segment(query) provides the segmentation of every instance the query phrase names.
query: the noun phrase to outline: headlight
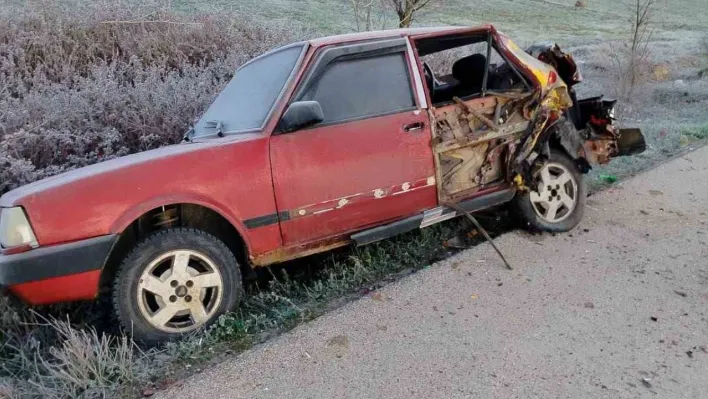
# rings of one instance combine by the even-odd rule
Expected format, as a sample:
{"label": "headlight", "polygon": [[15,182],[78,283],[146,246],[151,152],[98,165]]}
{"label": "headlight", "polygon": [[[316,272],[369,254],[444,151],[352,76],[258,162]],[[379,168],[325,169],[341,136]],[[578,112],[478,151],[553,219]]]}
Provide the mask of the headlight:
{"label": "headlight", "polygon": [[23,209],[20,207],[4,208],[0,209],[0,246],[4,248],[9,248],[27,245],[34,247],[38,246],[36,238]]}

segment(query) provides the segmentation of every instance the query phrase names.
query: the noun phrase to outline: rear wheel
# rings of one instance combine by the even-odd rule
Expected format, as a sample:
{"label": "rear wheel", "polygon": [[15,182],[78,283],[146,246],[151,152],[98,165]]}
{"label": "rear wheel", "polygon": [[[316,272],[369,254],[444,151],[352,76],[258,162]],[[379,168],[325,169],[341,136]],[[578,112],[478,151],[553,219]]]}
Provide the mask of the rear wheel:
{"label": "rear wheel", "polygon": [[587,193],[581,173],[573,161],[569,159],[567,155],[557,150],[552,150],[550,158],[537,173],[539,181],[536,188],[515,197],[515,207],[520,216],[525,220],[530,227],[540,230],[554,232],[563,232],[568,231],[577,226],[583,216]]}
{"label": "rear wheel", "polygon": [[243,288],[238,264],[232,252],[217,238],[198,230],[182,228],[157,231],[140,242],[124,260],[118,272],[113,289],[113,299],[115,311],[123,328],[132,333],[135,339],[150,344],[176,339],[185,334],[207,326],[217,319],[220,315],[235,308],[243,296]]}

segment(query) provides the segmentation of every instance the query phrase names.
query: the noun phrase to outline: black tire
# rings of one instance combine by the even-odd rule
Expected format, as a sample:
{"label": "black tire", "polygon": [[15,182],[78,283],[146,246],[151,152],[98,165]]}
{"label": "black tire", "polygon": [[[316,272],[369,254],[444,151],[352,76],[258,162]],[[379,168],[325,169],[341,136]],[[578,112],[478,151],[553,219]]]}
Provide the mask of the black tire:
{"label": "black tire", "polygon": [[[123,329],[138,341],[150,345],[178,339],[186,333],[210,326],[220,315],[234,309],[240,303],[244,292],[239,265],[234,255],[224,243],[215,237],[202,231],[188,228],[173,228],[155,232],[139,242],[124,259],[117,272],[112,294],[115,313]],[[150,266],[158,260],[172,253],[184,253],[189,250],[192,255],[186,257],[186,273],[195,273],[202,263],[207,265],[206,273],[191,277],[185,274],[180,275],[185,279],[216,275],[222,286],[215,288],[199,288],[195,282],[180,282],[178,286],[169,285],[177,268],[173,266]],[[161,310],[167,305],[174,306],[194,305],[202,303],[205,312],[199,315],[205,322],[200,322],[190,313],[186,316],[177,314],[168,320],[161,329],[154,326],[145,315],[151,306]],[[157,273],[159,268],[169,267],[163,273],[168,281],[159,286],[161,290],[176,287],[175,292],[182,296],[172,295],[163,300],[163,295],[156,295],[141,287],[148,266],[155,270],[148,273]],[[173,265],[178,264],[176,254],[174,258],[166,257],[162,262]],[[200,291],[199,299],[192,299],[191,294],[197,293],[191,289]],[[181,325],[172,321],[182,317]],[[203,304],[212,300],[211,307]],[[161,309],[159,300],[164,305]],[[156,311],[150,317],[157,315]],[[192,326],[185,326],[191,322]]]}
{"label": "black tire", "polygon": [[578,225],[583,218],[587,195],[587,191],[582,174],[577,165],[563,152],[552,148],[548,164],[562,165],[569,173],[577,188],[575,206],[563,219],[556,222],[552,222],[540,215],[540,210],[531,202],[531,192],[520,192],[514,199],[512,204],[514,209],[518,216],[522,218],[525,226],[530,229],[551,232],[566,232],[571,230]]}

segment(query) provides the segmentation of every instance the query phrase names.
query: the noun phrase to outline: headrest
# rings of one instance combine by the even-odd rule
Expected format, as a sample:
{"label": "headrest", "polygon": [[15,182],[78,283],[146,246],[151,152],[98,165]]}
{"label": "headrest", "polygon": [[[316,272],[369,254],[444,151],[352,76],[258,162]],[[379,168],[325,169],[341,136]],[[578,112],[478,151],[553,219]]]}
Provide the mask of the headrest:
{"label": "headrest", "polygon": [[487,61],[485,56],[481,54],[474,54],[457,60],[453,65],[452,70],[453,77],[460,82],[467,84],[481,85],[483,78],[485,69],[487,65]]}

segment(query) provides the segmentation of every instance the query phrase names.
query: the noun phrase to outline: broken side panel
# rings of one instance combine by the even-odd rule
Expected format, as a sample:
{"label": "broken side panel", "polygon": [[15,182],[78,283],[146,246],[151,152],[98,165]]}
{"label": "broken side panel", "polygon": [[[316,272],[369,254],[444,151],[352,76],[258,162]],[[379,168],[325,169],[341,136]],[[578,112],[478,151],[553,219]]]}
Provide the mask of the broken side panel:
{"label": "broken side panel", "polygon": [[616,101],[599,96],[576,101],[574,106],[569,113],[575,127],[578,131],[579,136],[585,140],[583,146],[584,156],[590,164],[607,164],[612,157],[640,154],[647,148],[644,138],[639,129],[619,129],[614,123],[614,109]]}
{"label": "broken side panel", "polygon": [[445,201],[468,196],[478,191],[505,181],[506,162],[514,144],[529,126],[529,121],[524,115],[524,106],[530,97],[528,93],[511,92],[494,94],[465,101],[455,98],[453,104],[445,105],[432,110],[435,125],[433,133],[434,137],[433,143],[438,176],[440,201]]}

